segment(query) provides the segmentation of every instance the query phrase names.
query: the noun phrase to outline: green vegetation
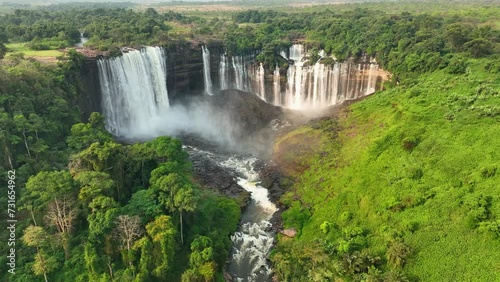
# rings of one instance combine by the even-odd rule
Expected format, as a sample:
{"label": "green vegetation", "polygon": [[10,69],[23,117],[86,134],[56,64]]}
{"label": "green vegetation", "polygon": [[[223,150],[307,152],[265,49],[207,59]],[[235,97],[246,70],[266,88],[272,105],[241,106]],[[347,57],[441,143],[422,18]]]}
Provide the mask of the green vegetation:
{"label": "green vegetation", "polygon": [[400,12],[398,7],[413,7],[412,1],[389,9],[386,3],[365,5],[316,7],[290,12],[264,9],[248,10],[235,13],[227,12],[222,16],[204,17],[195,15],[187,16],[171,11],[160,13],[151,8],[140,11],[121,9],[89,9],[82,7],[44,12],[29,10],[20,10],[0,17],[0,33],[11,42],[27,42],[26,47],[32,50],[45,50],[62,48],[74,45],[79,39],[81,30],[89,39],[86,46],[94,49],[116,51],[119,46],[168,45],[186,41],[204,42],[209,45],[223,45],[229,54],[262,50],[257,59],[266,66],[287,65],[278,54],[294,42],[304,42],[309,48],[312,58],[317,57],[317,53],[321,48],[341,61],[350,57],[358,58],[364,55],[376,57],[381,67],[398,76],[445,68],[457,53],[466,53],[475,57],[482,57],[498,51],[499,26],[498,15],[500,7],[486,3],[481,6],[459,5],[463,10],[451,10],[442,5],[428,5],[441,8],[432,13],[426,8],[417,13]]}
{"label": "green vegetation", "polygon": [[[500,256],[498,251],[500,247],[498,223],[500,219],[499,176],[498,171],[500,156],[498,151],[500,123],[500,73],[497,67],[492,68],[498,57],[487,59],[465,59],[466,70],[457,76],[451,67],[421,76],[412,82],[371,96],[348,107],[336,118],[317,121],[297,131],[283,136],[276,145],[277,154],[289,145],[289,149],[304,147],[294,158],[280,158],[288,172],[297,177],[294,186],[281,200],[289,209],[283,213],[285,227],[296,227],[300,235],[295,239],[281,238],[273,257],[276,271],[281,281],[332,281],[336,279],[360,281],[388,281],[389,277],[396,274],[409,280],[430,281],[497,281]],[[299,134],[321,136],[312,146]]]}
{"label": "green vegetation", "polygon": [[[263,49],[257,59],[269,66],[286,63],[277,54],[292,42],[302,41],[310,48],[312,58],[321,48],[341,61],[350,57],[359,58],[364,55],[375,57],[382,67],[399,77],[439,69],[446,67],[457,53],[466,53],[476,58],[499,52],[497,39],[500,31],[484,23],[494,22],[499,12],[499,6],[490,7],[495,13],[482,8],[473,8],[469,14],[461,15],[457,13],[435,14],[411,14],[407,12],[392,14],[381,11],[364,9],[356,9],[348,11],[337,11],[333,9],[326,9],[312,13],[304,13],[292,15],[270,11],[250,10],[236,14],[233,19],[239,23],[260,23],[256,27],[251,24],[228,30],[225,43],[228,50],[235,52],[245,52],[250,48]],[[481,19],[474,18],[477,14],[481,14]]]}
{"label": "green vegetation", "polygon": [[153,44],[161,45],[168,42],[167,32],[171,27],[165,22],[186,20],[179,14],[171,12],[160,15],[152,8],[140,13],[124,9],[101,9],[92,9],[65,10],[52,12],[44,12],[33,10],[17,10],[12,14],[0,16],[0,34],[4,34],[10,42],[27,42],[25,46],[32,50],[53,50],[72,46],[80,41],[80,30],[89,40],[86,46],[101,50],[113,50],[118,47]]}
{"label": "green vegetation", "polygon": [[27,57],[56,57],[64,55],[64,53],[60,51],[56,50],[38,50],[40,51],[31,50],[27,48],[26,43],[7,43],[5,45],[7,49],[6,56],[7,56],[14,53],[21,53],[25,55]]}
{"label": "green vegetation", "polygon": [[[319,120],[281,137],[275,145],[276,159],[295,182],[281,200],[287,209],[283,214],[285,227],[295,227],[299,234],[294,238],[280,237],[272,258],[277,277],[285,281],[497,281],[500,257],[499,147],[500,89],[499,6],[489,3],[457,6],[429,5],[411,13],[405,7],[417,6],[410,1],[401,6],[384,3],[348,6],[340,5],[283,11],[260,9],[236,12],[193,13],[189,16],[170,11],[162,13],[150,8],[136,11],[127,9],[131,4],[116,4],[117,9],[93,8],[80,4],[36,10],[15,10],[0,16],[0,82],[0,174],[16,168],[19,212],[16,275],[0,277],[12,281],[220,281],[230,245],[229,235],[235,230],[240,214],[239,203],[198,186],[192,178],[189,163],[179,141],[166,136],[134,145],[117,143],[105,129],[103,117],[95,113],[82,123],[79,107],[85,93],[81,80],[84,58],[71,49],[64,58],[57,49],[73,46],[79,39],[81,30],[90,39],[86,47],[118,53],[122,46],[167,45],[189,41],[222,47],[231,55],[260,50],[257,60],[268,66],[287,65],[278,53],[296,41],[306,44],[314,61],[320,48],[340,60],[372,55],[382,67],[393,74],[392,80],[385,83],[386,90],[349,106],[335,117]],[[23,58],[28,57],[59,56],[57,63],[49,65]],[[7,195],[0,195],[0,201],[5,204]],[[335,63],[332,57],[322,63]],[[5,255],[0,263],[6,265]]]}
{"label": "green vegetation", "polygon": [[[235,231],[240,215],[240,203],[201,188],[192,180],[190,164],[179,140],[163,137],[148,142],[129,145],[117,143],[105,129],[103,116],[94,112],[86,123],[81,123],[78,103],[84,93],[80,79],[84,57],[72,50],[63,61],[48,65],[11,55],[0,64],[0,125],[0,144],[2,152],[0,163],[0,174],[6,176],[7,170],[16,169],[16,182],[17,212],[16,274],[2,273],[1,281],[180,281],[182,277],[188,277],[189,281],[221,281],[223,268],[230,248],[229,235]],[[0,202],[7,206],[7,193],[0,196]],[[1,252],[7,253],[8,244],[0,246]],[[8,233],[2,232],[2,240],[7,241]],[[7,258],[3,255],[0,262],[6,266]]]}

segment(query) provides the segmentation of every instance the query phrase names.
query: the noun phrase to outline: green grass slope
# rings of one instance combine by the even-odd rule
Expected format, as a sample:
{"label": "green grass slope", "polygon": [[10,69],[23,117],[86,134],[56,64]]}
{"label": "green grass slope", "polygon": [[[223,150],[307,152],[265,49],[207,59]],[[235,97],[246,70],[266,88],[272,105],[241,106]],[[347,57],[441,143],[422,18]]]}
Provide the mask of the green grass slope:
{"label": "green grass slope", "polygon": [[[281,237],[273,256],[277,276],[284,281],[500,281],[500,77],[498,67],[486,60],[469,60],[463,72],[447,69],[423,75],[417,80],[371,96],[348,107],[335,118],[315,122],[297,131],[321,136],[306,154],[299,152],[295,156],[280,160],[283,167],[289,167],[295,157],[305,170],[291,170],[296,179],[294,186],[281,200],[289,208],[283,215],[285,226],[298,229],[298,236],[294,238]],[[298,142],[297,133],[292,132],[277,140],[276,149]]]}
{"label": "green grass slope", "polygon": [[63,55],[64,53],[58,50],[31,50],[25,46],[27,44],[25,43],[9,43],[4,45],[8,48],[7,56],[8,55],[12,53],[23,53],[28,57],[55,57]]}

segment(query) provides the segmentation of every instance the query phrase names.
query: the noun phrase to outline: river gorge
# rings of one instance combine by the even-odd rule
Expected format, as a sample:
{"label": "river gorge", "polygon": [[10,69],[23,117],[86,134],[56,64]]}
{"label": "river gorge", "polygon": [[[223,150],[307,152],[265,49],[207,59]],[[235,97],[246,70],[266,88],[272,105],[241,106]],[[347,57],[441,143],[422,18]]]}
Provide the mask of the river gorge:
{"label": "river gorge", "polygon": [[[318,61],[313,63],[304,45],[296,44],[281,53],[281,57],[289,62],[288,68],[266,69],[254,59],[258,51],[247,54],[228,56],[221,48],[195,47],[173,49],[165,49],[161,47],[144,47],[138,50],[129,49],[118,57],[89,60],[86,65],[87,72],[86,84],[91,94],[85,103],[89,112],[99,110],[106,116],[106,129],[118,138],[127,142],[142,141],[165,135],[180,137],[187,145],[186,149],[194,160],[204,159],[230,177],[235,190],[225,194],[235,198],[245,190],[250,196],[246,202],[238,231],[232,235],[233,248],[229,258],[227,271],[233,281],[271,281],[272,272],[268,257],[272,249],[275,233],[270,219],[278,208],[270,201],[268,190],[260,185],[259,172],[255,167],[258,158],[265,159],[276,131],[293,123],[291,116],[299,116],[306,112],[314,112],[371,94],[381,87],[388,74],[379,69],[374,59],[364,57],[357,61],[338,62],[320,51]],[[195,166],[202,178],[207,178],[205,167]],[[223,187],[208,184],[216,191],[223,192]],[[189,144],[193,137],[199,141],[194,144]],[[208,180],[215,183],[220,180]]]}

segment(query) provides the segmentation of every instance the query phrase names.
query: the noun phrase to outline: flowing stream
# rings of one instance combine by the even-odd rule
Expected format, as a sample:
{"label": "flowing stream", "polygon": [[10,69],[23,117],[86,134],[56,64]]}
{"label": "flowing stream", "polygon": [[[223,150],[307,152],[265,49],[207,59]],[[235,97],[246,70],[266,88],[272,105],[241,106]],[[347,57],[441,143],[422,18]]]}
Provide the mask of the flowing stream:
{"label": "flowing stream", "polygon": [[[106,127],[113,135],[130,140],[146,140],[162,135],[170,135],[180,130],[197,134],[210,141],[218,140],[222,144],[233,142],[231,119],[221,113],[215,112],[199,103],[189,109],[182,106],[170,106],[167,88],[167,59],[164,50],[159,47],[145,47],[139,50],[131,50],[118,57],[97,60],[102,97],[103,112],[106,117]],[[231,88],[252,92],[268,103],[296,109],[315,109],[370,94],[375,90],[378,77],[378,66],[374,61],[367,64],[343,63],[323,64],[319,62],[307,64],[310,59],[303,45],[295,44],[288,50],[288,54],[282,51],[282,56],[291,60],[286,77],[282,79],[279,68],[275,67],[271,76],[272,83],[266,87],[266,71],[262,64],[255,64],[254,58],[257,53],[229,57],[223,54],[218,64],[219,80],[214,80],[217,85],[212,84],[210,65],[210,52],[204,45],[202,49],[204,84],[206,94],[213,95],[215,90]],[[271,271],[268,258],[275,237],[270,220],[277,208],[269,199],[268,190],[260,186],[258,174],[254,168],[256,158],[249,156],[227,156],[191,149],[191,153],[206,153],[206,157],[216,160],[219,165],[234,173],[239,185],[251,193],[251,201],[242,216],[238,231],[231,236],[233,244],[228,271],[235,281],[246,282],[262,282],[271,281]],[[319,52],[318,56],[325,57],[324,52]]]}
{"label": "flowing stream", "polygon": [[257,173],[254,169],[255,158],[230,157],[229,159],[221,162],[221,166],[236,170],[239,173],[238,184],[251,194],[251,200],[241,219],[241,224],[236,233],[231,236],[233,247],[231,254],[231,262],[228,271],[237,281],[244,282],[260,282],[271,281],[271,269],[267,259],[273,245],[274,239],[274,234],[271,228],[272,224],[269,221],[277,208],[269,199],[268,194],[268,190],[258,185],[259,178]]}
{"label": "flowing stream", "polygon": [[222,167],[233,173],[238,183],[242,188],[251,193],[251,199],[245,211],[243,212],[238,229],[231,237],[233,245],[230,255],[230,261],[227,271],[235,281],[242,282],[263,282],[272,281],[271,277],[272,271],[268,261],[268,257],[273,246],[275,236],[270,220],[273,214],[277,211],[277,207],[269,199],[268,190],[259,185],[259,175],[254,166],[257,159],[251,156],[231,156],[215,154],[211,152],[201,150],[191,146],[185,146],[190,154],[196,154],[214,160]]}
{"label": "flowing stream", "polygon": [[83,48],[85,43],[88,42],[88,38],[84,37],[84,35],[85,34],[81,33],[80,38],[80,42],[75,45],[75,46],[79,48]]}

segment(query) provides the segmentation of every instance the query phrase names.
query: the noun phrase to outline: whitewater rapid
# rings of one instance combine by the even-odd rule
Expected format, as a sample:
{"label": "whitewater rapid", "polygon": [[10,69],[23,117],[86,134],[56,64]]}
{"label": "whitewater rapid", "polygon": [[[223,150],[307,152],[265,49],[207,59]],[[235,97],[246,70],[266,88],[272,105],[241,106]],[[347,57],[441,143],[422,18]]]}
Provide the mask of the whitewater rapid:
{"label": "whitewater rapid", "polygon": [[231,237],[233,244],[230,264],[228,270],[229,274],[237,281],[242,282],[260,282],[271,281],[271,277],[272,271],[268,261],[268,257],[273,246],[275,236],[270,220],[273,214],[277,211],[277,207],[269,199],[268,190],[258,184],[259,178],[258,172],[255,171],[254,166],[257,159],[252,157],[238,157],[234,156],[220,162],[221,166],[234,170],[238,173],[238,184],[247,191],[251,193],[251,200],[242,216],[240,225],[237,231]]}

